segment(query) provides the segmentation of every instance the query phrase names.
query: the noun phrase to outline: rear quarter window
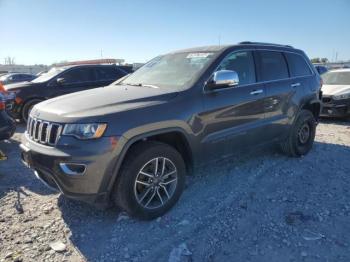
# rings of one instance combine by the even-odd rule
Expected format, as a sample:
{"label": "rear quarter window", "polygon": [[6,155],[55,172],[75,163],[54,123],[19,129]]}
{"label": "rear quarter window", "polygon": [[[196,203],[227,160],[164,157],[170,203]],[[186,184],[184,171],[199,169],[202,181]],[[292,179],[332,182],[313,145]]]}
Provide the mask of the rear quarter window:
{"label": "rear quarter window", "polygon": [[292,77],[296,77],[312,75],[312,72],[310,68],[305,60],[301,55],[297,54],[289,53],[285,53],[285,55],[287,59],[290,71]]}
{"label": "rear quarter window", "polygon": [[268,81],[284,79],[289,78],[289,74],[286,60],[285,60],[284,56],[281,52],[275,51],[258,51],[257,53],[259,72],[259,80],[262,81]]}

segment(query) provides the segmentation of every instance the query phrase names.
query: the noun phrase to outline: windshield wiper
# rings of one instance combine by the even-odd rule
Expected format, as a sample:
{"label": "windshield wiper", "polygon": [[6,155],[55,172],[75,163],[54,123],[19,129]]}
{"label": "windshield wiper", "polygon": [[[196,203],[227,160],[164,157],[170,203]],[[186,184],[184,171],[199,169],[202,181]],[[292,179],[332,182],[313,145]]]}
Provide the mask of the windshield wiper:
{"label": "windshield wiper", "polygon": [[134,83],[121,83],[123,82],[117,84],[123,84],[132,86],[147,87],[155,88],[159,88],[158,86],[150,84]]}

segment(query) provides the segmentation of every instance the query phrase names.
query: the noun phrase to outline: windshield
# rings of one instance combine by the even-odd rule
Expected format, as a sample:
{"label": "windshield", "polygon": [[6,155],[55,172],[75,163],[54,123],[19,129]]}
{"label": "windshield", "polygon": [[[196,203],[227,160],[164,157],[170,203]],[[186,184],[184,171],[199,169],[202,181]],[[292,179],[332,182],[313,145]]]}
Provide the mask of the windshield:
{"label": "windshield", "polygon": [[198,76],[202,69],[210,63],[214,58],[215,52],[195,52],[191,53],[185,52],[187,53],[174,53],[156,57],[129,76],[123,80],[118,82],[117,84],[137,85],[146,85],[154,87],[176,88],[183,88],[192,82]]}
{"label": "windshield", "polygon": [[329,85],[350,85],[350,71],[348,72],[328,72],[322,75],[322,77],[324,84]]}
{"label": "windshield", "polygon": [[6,75],[2,76],[0,76],[0,81],[5,81],[6,80],[8,76]]}
{"label": "windshield", "polygon": [[55,67],[51,69],[48,72],[41,75],[35,79],[30,82],[36,83],[40,83],[45,82],[51,79],[52,78],[65,70],[66,69],[62,67],[58,68],[55,68]]}

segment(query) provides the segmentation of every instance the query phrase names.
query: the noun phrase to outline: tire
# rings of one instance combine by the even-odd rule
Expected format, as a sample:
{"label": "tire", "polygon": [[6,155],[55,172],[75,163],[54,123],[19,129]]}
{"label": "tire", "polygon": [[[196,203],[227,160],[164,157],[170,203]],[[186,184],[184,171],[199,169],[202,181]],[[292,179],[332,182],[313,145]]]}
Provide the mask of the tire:
{"label": "tire", "polygon": [[[186,171],[185,164],[183,159],[179,152],[169,145],[162,143],[150,141],[135,145],[128,153],[122,165],[112,196],[114,203],[133,217],[144,220],[149,220],[161,216],[173,207],[180,197],[184,188]],[[156,168],[156,162],[158,162],[158,175],[154,176]],[[166,165],[163,166],[164,160]],[[141,170],[145,173],[140,173]]]}
{"label": "tire", "polygon": [[287,155],[293,157],[299,157],[307,154],[311,149],[313,145],[315,137],[316,129],[316,121],[314,116],[311,111],[306,110],[302,110],[299,114],[290,132],[288,137],[281,145],[282,151]]}
{"label": "tire", "polygon": [[26,123],[28,119],[29,114],[31,110],[34,106],[35,105],[38,103],[42,102],[43,100],[38,99],[34,99],[32,100],[31,100],[25,103],[22,109],[21,116],[22,116],[22,120]]}

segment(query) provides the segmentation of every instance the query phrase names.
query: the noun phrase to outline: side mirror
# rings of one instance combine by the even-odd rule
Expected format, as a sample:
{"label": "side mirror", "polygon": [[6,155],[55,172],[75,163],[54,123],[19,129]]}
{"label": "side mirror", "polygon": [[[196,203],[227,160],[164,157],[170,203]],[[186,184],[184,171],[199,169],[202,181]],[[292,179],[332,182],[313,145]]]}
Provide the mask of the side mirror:
{"label": "side mirror", "polygon": [[239,83],[239,78],[237,72],[230,70],[221,70],[214,73],[211,80],[207,83],[207,85],[209,88],[210,89],[215,89],[228,87],[237,86]]}
{"label": "side mirror", "polygon": [[65,79],[63,78],[57,78],[56,81],[58,85],[61,85],[65,83]]}

